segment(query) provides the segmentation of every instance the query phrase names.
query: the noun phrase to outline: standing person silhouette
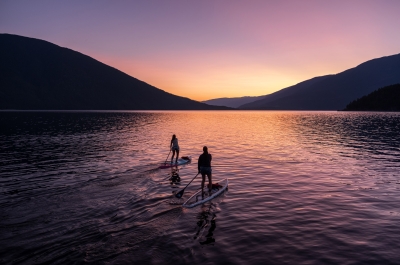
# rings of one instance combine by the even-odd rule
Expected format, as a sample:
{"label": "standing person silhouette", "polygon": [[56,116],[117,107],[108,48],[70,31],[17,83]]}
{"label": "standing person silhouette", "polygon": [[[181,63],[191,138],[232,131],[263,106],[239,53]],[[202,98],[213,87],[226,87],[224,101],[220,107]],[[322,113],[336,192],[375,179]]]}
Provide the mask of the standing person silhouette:
{"label": "standing person silhouette", "polygon": [[173,162],[174,157],[175,155],[175,151],[176,153],[176,158],[175,162],[177,165],[177,161],[179,157],[179,150],[178,139],[175,134],[173,134],[170,145],[170,147],[173,153],[172,156],[171,161],[171,165]]}
{"label": "standing person silhouette", "polygon": [[206,176],[207,175],[209,183],[208,187],[210,192],[212,189],[212,175],[211,162],[212,158],[211,154],[208,153],[208,149],[207,146],[204,146],[203,149],[203,154],[200,155],[198,161],[198,172],[201,173],[202,177],[202,185],[201,183],[202,192],[204,192],[205,175]]}

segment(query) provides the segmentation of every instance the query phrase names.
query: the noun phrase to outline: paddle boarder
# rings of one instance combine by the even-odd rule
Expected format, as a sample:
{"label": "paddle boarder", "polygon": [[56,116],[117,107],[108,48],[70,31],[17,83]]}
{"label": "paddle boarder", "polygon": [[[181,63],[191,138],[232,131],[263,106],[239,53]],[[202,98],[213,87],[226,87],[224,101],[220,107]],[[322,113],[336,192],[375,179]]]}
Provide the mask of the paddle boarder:
{"label": "paddle boarder", "polygon": [[175,134],[173,134],[170,145],[170,147],[173,153],[172,156],[171,161],[171,165],[173,162],[174,157],[175,155],[175,151],[176,153],[176,158],[175,162],[176,164],[179,157],[179,150],[178,139]]}
{"label": "paddle boarder", "polygon": [[207,175],[209,183],[208,187],[210,192],[212,189],[212,175],[211,162],[212,158],[211,154],[208,153],[208,149],[207,146],[204,146],[203,149],[203,154],[200,155],[198,161],[198,172],[201,173],[202,177],[202,181],[201,185],[202,191],[204,190],[205,176]]}

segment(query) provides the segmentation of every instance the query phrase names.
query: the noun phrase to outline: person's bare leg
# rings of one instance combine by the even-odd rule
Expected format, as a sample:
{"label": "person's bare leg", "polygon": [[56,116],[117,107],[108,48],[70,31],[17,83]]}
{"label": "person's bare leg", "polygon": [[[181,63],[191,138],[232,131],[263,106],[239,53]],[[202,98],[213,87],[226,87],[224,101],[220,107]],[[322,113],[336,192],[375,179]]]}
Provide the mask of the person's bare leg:
{"label": "person's bare leg", "polygon": [[209,184],[209,189],[211,192],[212,188],[212,174],[211,172],[208,176]]}
{"label": "person's bare leg", "polygon": [[176,150],[177,155],[176,158],[176,164],[179,157],[179,150]]}
{"label": "person's bare leg", "polygon": [[171,163],[172,165],[173,161],[175,154],[175,149],[171,152],[173,152],[171,159]]}
{"label": "person's bare leg", "polygon": [[205,174],[202,174],[202,181],[201,186],[202,192],[202,196],[204,196],[204,188],[205,178]]}

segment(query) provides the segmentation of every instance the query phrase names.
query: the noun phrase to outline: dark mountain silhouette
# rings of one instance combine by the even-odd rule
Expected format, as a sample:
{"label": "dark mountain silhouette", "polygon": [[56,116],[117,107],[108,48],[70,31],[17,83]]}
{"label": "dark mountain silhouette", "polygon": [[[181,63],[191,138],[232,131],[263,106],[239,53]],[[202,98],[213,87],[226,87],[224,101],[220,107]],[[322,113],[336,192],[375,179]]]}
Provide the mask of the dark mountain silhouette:
{"label": "dark mountain silhouette", "polygon": [[260,100],[240,106],[239,109],[258,109],[281,110],[339,110],[344,109],[347,104],[354,100],[370,93],[378,88],[398,83],[400,83],[400,54],[369,60],[356,67],[334,75],[329,75],[313,78],[271,94]]}
{"label": "dark mountain silhouette", "polygon": [[41,40],[8,34],[0,34],[0,109],[41,110],[167,110],[196,110],[227,109],[229,108],[212,106],[185,98],[173,95],[150,85],[78,52]]}
{"label": "dark mountain silhouette", "polygon": [[224,106],[234,108],[236,108],[242,105],[259,100],[265,97],[265,95],[263,96],[252,96],[254,97],[248,96],[243,97],[227,98],[228,97],[223,98],[209,99],[211,100],[201,101],[204,103],[211,105],[220,106]]}
{"label": "dark mountain silhouette", "polygon": [[400,111],[400,84],[394,84],[396,85],[387,86],[379,89],[350,103],[346,106],[345,111]]}

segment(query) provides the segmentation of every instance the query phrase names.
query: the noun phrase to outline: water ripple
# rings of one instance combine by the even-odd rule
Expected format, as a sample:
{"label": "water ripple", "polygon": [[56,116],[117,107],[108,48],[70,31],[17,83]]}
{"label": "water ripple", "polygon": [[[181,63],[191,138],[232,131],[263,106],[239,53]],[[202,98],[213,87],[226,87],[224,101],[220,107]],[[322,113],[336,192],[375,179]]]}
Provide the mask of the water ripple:
{"label": "water ripple", "polygon": [[[400,165],[400,113],[287,112],[253,111],[172,111],[168,112],[0,112],[0,263],[5,264],[189,264],[398,264],[399,229],[400,177],[398,173]],[[197,158],[205,144],[213,155],[213,182],[229,177],[230,184],[229,191],[208,203],[192,209],[184,209],[180,205],[200,187],[200,175],[186,188],[183,199],[173,197],[197,174]],[[169,180],[174,169],[158,169],[158,165],[168,157],[170,136],[177,133],[182,155],[191,155],[195,159],[192,163],[177,169],[181,179],[178,183]]]}

